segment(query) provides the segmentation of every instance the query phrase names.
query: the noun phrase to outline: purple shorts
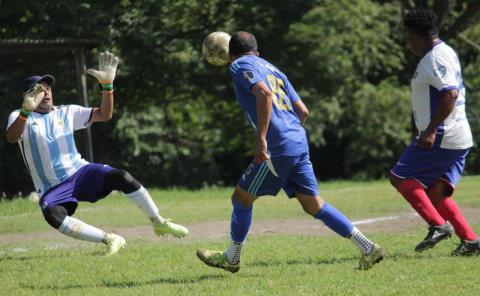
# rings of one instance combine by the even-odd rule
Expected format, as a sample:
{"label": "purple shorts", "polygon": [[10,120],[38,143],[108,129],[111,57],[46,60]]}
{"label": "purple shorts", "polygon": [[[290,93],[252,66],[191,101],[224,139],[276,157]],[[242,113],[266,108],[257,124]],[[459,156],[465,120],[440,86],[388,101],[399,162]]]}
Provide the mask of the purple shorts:
{"label": "purple shorts", "polygon": [[295,192],[313,196],[319,196],[318,185],[310,159],[309,153],[305,153],[299,156],[271,156],[271,163],[277,175],[276,177],[272,172],[272,168],[269,168],[265,161],[259,164],[254,161],[248,166],[238,182],[239,187],[248,192],[254,196],[258,196],[269,195],[276,196],[282,188],[290,198],[295,197]]}
{"label": "purple shorts", "polygon": [[402,179],[415,179],[427,188],[433,185],[437,180],[442,180],[448,183],[453,190],[460,179],[465,166],[465,161],[470,149],[452,150],[454,149],[446,149],[435,146],[430,149],[425,149],[418,146],[415,139],[414,142],[408,146],[391,171],[392,174]]}
{"label": "purple shorts", "polygon": [[51,188],[40,198],[39,203],[43,211],[46,209],[55,205],[67,203],[73,203],[76,205],[78,201],[95,202],[107,196],[111,192],[104,189],[104,182],[106,174],[112,170],[113,168],[107,165],[95,163],[90,163],[80,168],[80,169],[67,179]]}

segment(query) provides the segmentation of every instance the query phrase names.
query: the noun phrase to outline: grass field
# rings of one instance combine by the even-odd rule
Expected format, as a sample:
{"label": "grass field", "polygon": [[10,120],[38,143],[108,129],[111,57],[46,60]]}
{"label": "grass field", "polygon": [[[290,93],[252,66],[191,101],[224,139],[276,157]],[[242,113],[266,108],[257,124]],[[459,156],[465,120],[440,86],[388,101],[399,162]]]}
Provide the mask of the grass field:
{"label": "grass field", "polygon": [[[417,224],[399,231],[388,231],[394,224],[402,226],[402,220],[378,222],[375,228],[366,227],[369,236],[387,249],[387,258],[369,271],[355,271],[359,253],[349,241],[331,234],[266,233],[250,235],[242,259],[242,268],[238,273],[232,274],[204,266],[194,255],[197,248],[212,248],[223,250],[227,245],[228,237],[226,231],[221,238],[218,228],[209,230],[213,236],[197,237],[182,240],[155,238],[153,233],[128,239],[128,246],[114,257],[103,258],[104,246],[90,243],[83,243],[58,235],[44,222],[37,204],[24,200],[0,202],[0,295],[399,295],[480,295],[478,280],[479,257],[465,258],[453,258],[448,256],[457,240],[443,242],[430,251],[419,254],[412,249],[426,234],[425,225],[417,218]],[[384,181],[374,182],[336,182],[321,184],[321,192],[325,199],[337,207],[353,220],[391,216],[412,212],[405,201]],[[216,221],[229,225],[231,188],[211,188],[197,191],[177,190],[153,190],[152,194],[159,205],[163,216],[172,218],[193,228]],[[76,217],[109,231],[125,231],[148,225],[144,216],[126,197],[115,194],[95,204],[80,204]],[[282,195],[275,198],[264,198],[255,204],[253,224],[283,219],[305,221],[306,217],[295,200],[289,200]],[[480,232],[480,177],[464,177],[455,195],[458,203],[472,214],[473,227]],[[22,239],[10,239],[21,234]],[[311,225],[321,224],[312,219]]]}

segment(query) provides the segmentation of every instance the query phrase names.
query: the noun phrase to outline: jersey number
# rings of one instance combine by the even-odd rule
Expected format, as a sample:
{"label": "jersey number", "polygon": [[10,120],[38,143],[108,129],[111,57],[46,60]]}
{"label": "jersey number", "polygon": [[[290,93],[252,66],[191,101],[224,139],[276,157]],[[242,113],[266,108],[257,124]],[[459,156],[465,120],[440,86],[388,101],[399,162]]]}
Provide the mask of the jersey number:
{"label": "jersey number", "polygon": [[267,75],[268,82],[272,93],[273,101],[278,110],[283,111],[288,111],[292,110],[290,101],[287,95],[284,90],[285,88],[283,80],[282,80],[278,78],[273,75]]}

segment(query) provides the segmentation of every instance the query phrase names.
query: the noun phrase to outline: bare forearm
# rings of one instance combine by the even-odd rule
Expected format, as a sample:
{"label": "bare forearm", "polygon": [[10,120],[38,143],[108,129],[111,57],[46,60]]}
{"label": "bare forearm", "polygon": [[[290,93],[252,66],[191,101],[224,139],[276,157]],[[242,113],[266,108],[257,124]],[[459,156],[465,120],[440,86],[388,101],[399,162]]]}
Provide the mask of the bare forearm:
{"label": "bare forearm", "polygon": [[106,117],[109,119],[113,118],[112,117],[113,111],[114,98],[113,91],[109,91],[111,92],[102,92],[102,100],[100,108],[105,117]]}
{"label": "bare forearm", "polygon": [[257,138],[261,139],[265,139],[267,132],[270,120],[272,108],[272,97],[271,93],[258,96],[256,100],[257,118]]}
{"label": "bare forearm", "polygon": [[438,106],[430,123],[426,130],[427,133],[434,133],[442,123],[449,115],[454,109],[456,104],[456,100],[458,96],[458,92],[456,90],[452,90],[442,94],[439,98],[439,102]]}
{"label": "bare forearm", "polygon": [[23,120],[18,117],[17,118],[8,129],[6,132],[6,138],[9,143],[14,143],[18,141],[18,140],[21,136],[22,135],[26,125],[26,120]]}
{"label": "bare forearm", "polygon": [[113,110],[113,106],[114,98],[113,91],[109,91],[111,92],[102,92],[102,98],[101,105],[93,110],[92,121],[93,122],[107,121],[111,119],[112,118]]}
{"label": "bare forearm", "polygon": [[300,120],[300,123],[303,125],[308,117],[309,115],[309,111],[305,104],[300,100],[297,100],[293,105],[295,113],[297,114]]}

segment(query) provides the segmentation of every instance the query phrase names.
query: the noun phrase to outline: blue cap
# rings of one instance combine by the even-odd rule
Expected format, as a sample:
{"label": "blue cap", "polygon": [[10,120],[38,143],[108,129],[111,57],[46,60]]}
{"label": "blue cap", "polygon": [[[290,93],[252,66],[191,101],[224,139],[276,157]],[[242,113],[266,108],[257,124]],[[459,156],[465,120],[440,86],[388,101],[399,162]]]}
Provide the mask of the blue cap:
{"label": "blue cap", "polygon": [[23,91],[26,92],[36,84],[39,82],[43,81],[47,83],[48,85],[52,86],[55,82],[55,78],[51,75],[47,75],[41,76],[36,75],[26,78],[23,84]]}

